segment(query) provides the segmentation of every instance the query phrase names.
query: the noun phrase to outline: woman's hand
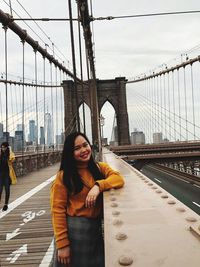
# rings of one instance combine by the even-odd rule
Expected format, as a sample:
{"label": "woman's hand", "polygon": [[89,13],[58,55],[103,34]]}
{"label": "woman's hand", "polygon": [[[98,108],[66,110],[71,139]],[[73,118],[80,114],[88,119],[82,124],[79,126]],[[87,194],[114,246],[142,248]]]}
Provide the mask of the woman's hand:
{"label": "woman's hand", "polygon": [[58,261],[63,264],[67,266],[69,265],[70,261],[70,247],[68,246],[61,248],[57,250],[57,253]]}
{"label": "woman's hand", "polygon": [[96,200],[98,196],[100,193],[100,189],[98,185],[94,185],[88,193],[87,198],[86,196],[85,206],[89,208],[94,207],[95,205]]}

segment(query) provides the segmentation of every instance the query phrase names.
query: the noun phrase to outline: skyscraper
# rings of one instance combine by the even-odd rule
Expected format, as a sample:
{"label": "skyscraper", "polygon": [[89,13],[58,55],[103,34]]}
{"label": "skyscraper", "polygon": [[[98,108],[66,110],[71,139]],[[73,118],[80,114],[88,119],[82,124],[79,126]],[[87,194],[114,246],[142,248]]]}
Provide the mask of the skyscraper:
{"label": "skyscraper", "polygon": [[4,124],[0,123],[0,139],[3,138],[3,125]]}
{"label": "skyscraper", "polygon": [[29,123],[29,136],[28,140],[31,142],[35,142],[36,140],[36,128],[35,121],[34,120],[30,120]]}
{"label": "skyscraper", "polygon": [[131,133],[131,139],[130,137],[131,141],[131,144],[145,144],[145,134],[141,131],[137,131],[137,129],[134,129],[134,132]]}
{"label": "skyscraper", "polygon": [[23,131],[19,130],[17,131],[15,131],[14,146],[14,151],[22,151],[23,145]]}
{"label": "skyscraper", "polygon": [[45,140],[44,127],[41,126],[40,129],[40,145],[44,145],[45,144]]}
{"label": "skyscraper", "polygon": [[153,143],[157,143],[156,144],[164,142],[163,141],[163,137],[162,132],[156,132],[158,133],[153,133]]}
{"label": "skyscraper", "polygon": [[54,143],[53,140],[53,130],[52,123],[51,114],[47,112],[46,114],[45,112],[45,144],[50,145],[52,145]]}

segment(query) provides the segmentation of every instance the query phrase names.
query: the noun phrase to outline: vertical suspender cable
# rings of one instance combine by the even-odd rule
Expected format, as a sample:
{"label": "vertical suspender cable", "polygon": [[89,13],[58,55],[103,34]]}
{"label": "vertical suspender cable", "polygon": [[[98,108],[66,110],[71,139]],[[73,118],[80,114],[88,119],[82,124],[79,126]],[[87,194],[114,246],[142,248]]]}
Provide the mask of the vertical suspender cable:
{"label": "vertical suspender cable", "polygon": [[157,117],[158,125],[157,132],[161,131],[158,129],[160,129],[159,120],[159,110],[158,106],[159,100],[159,79],[157,75],[156,80],[156,101],[157,113]]}
{"label": "vertical suspender cable", "polygon": [[160,76],[159,82],[160,88],[159,89],[160,93],[159,100],[160,106],[159,104],[160,119],[160,132],[162,133],[163,128],[162,127],[162,78],[160,74],[159,78]]}
{"label": "vertical suspender cable", "polygon": [[154,78],[150,79],[150,95],[151,93],[150,98],[150,112],[151,116],[150,125],[150,143],[152,143],[152,139],[153,127],[153,119],[154,115],[153,114],[153,92],[154,88],[153,90],[154,87],[153,82],[154,84],[154,79],[152,79]]}
{"label": "vertical suspender cable", "polygon": [[165,123],[164,127],[165,133],[165,138],[167,138],[167,129],[166,114],[166,90],[165,77],[165,73],[163,79],[164,94],[163,97],[164,95],[164,125]]}
{"label": "vertical suspender cable", "polygon": [[25,41],[23,40],[21,40],[22,44],[22,46],[23,52],[22,50],[23,55],[22,70],[22,84],[23,82],[22,87],[22,170],[24,171],[24,146],[25,128],[24,111],[24,91],[25,71],[24,67],[25,57],[25,53],[24,53],[25,51],[24,47],[25,45]]}
{"label": "vertical suspender cable", "polygon": [[44,144],[44,154],[46,151],[46,141],[48,140],[45,140],[46,123],[45,117],[46,107],[46,89],[45,85],[46,81],[46,74],[45,61],[45,57],[43,57],[43,81],[44,85],[43,90],[43,107],[44,115],[43,113],[44,127],[44,139],[42,140]]}
{"label": "vertical suspender cable", "polygon": [[11,17],[13,16],[12,13],[12,9],[11,0],[9,0],[10,13]]}
{"label": "vertical suspender cable", "polygon": [[183,67],[184,73],[184,90],[185,104],[185,112],[186,126],[186,140],[188,140],[188,123],[187,116],[188,118],[187,114],[188,116],[187,111],[187,101],[186,86],[186,78],[185,67]]}
{"label": "vertical suspender cable", "polygon": [[[51,124],[52,130],[52,134],[50,140],[51,138],[52,145],[54,145],[54,115],[53,100],[53,84],[52,69],[52,62],[50,62],[50,73],[51,89],[51,107],[52,119],[51,117],[52,126]],[[47,134],[48,132],[48,127],[49,127],[47,124]]]}
{"label": "vertical suspender cable", "polygon": [[[150,88],[151,80],[152,79],[148,79],[148,103],[149,101],[148,107],[150,104],[150,112],[148,111],[149,107],[147,110],[147,112],[151,114],[151,103],[150,98],[151,100],[150,92],[151,86]],[[151,120],[149,120],[148,130],[149,142],[150,144],[151,140],[151,135],[150,137],[151,131]]]}
{"label": "vertical suspender cable", "polygon": [[195,118],[195,114],[194,99],[194,89],[193,78],[193,74],[192,63],[191,65],[191,80],[192,94],[192,111],[193,121],[194,133],[193,137],[194,135],[194,140],[196,140],[196,131]]}
{"label": "vertical suspender cable", "polygon": [[[64,128],[64,112],[63,101],[64,103],[63,94],[63,90],[61,86],[60,96],[61,100],[60,98],[61,104],[61,131],[62,139],[62,143],[63,145],[64,141],[63,139],[65,138],[64,133],[65,133]],[[60,71],[60,84],[62,83],[61,70]]]}
{"label": "vertical suspender cable", "polygon": [[39,166],[38,163],[39,159],[38,158],[38,151],[39,153],[38,148],[38,127],[39,129],[38,124],[38,92],[37,88],[38,90],[37,85],[37,50],[34,50],[35,54],[35,103],[36,101],[35,105],[36,119],[36,141],[37,157],[37,170]]}
{"label": "vertical suspender cable", "polygon": [[[13,100],[14,98],[14,103],[16,103],[15,110],[16,115],[18,113],[17,106],[17,95],[16,90],[17,92],[17,87],[18,86],[14,85],[14,90],[12,90],[12,84],[9,85],[10,93],[10,104],[11,108],[10,108],[12,116],[11,115],[12,121],[12,128],[10,129],[8,130],[12,130],[11,129],[14,130],[14,112],[13,108],[14,108]],[[13,98],[13,91],[15,95],[14,96]],[[11,120],[8,122],[11,123]],[[9,126],[9,124],[7,125]],[[11,127],[7,127],[9,128]]]}
{"label": "vertical suspender cable", "polygon": [[76,117],[77,121],[78,131],[80,131],[80,123],[79,118],[78,101],[77,87],[76,74],[76,63],[75,54],[74,41],[73,28],[72,13],[71,0],[68,0],[69,12],[70,26],[71,42],[72,58],[73,66],[74,82],[75,97],[76,103],[76,114],[77,112]]}
{"label": "vertical suspender cable", "polygon": [[8,76],[8,58],[7,51],[8,53],[7,48],[7,31],[8,27],[7,26],[3,26],[3,27],[5,34],[5,86],[6,102],[5,104],[6,108],[6,140],[8,143],[8,134],[7,136],[8,128],[8,88],[7,84]]}
{"label": "vertical suspender cable", "polygon": [[179,69],[177,69],[177,75],[178,89],[178,97],[179,111],[179,126],[180,138],[180,142],[181,140],[181,114],[180,99],[180,82]]}
{"label": "vertical suspender cable", "polygon": [[56,123],[56,150],[58,150],[58,107],[57,103],[58,99],[57,94],[57,66],[55,66],[55,73],[56,87],[56,108],[55,106],[56,112],[56,117],[55,115]]}
{"label": "vertical suspender cable", "polygon": [[[82,64],[83,66],[82,59],[82,49],[81,40],[80,25],[80,21],[79,10],[76,11],[78,12],[78,27],[79,41],[79,45],[80,61],[80,65],[81,79],[81,83],[82,95],[83,107],[82,105],[83,111],[83,128],[84,134],[86,129],[85,120],[85,110],[84,95],[83,77],[83,69]],[[78,9],[78,5],[77,4],[77,8]]]}
{"label": "vertical suspender cable", "polygon": [[175,117],[175,111],[176,113],[175,108],[175,95],[174,80],[174,71],[172,71],[172,89],[173,97],[172,95],[173,103],[173,111],[174,119],[173,117],[174,121],[174,138],[176,142],[176,135],[175,122],[176,118]]}
{"label": "vertical suspender cable", "polygon": [[170,95],[170,91],[169,76],[169,71],[167,74],[167,81],[168,87],[167,85],[168,95],[168,113],[169,119],[168,117],[169,125],[169,138],[173,137],[171,135],[171,106]]}
{"label": "vertical suspender cable", "polygon": [[155,124],[154,120],[155,120],[154,108],[153,104],[154,106],[154,91],[155,87],[154,89],[155,84],[154,86],[155,82],[155,78],[154,76],[151,80],[151,115],[152,113],[151,119],[152,123],[151,121],[151,136],[150,134],[151,138],[151,143],[153,143],[152,139],[153,135],[153,134],[155,131]]}

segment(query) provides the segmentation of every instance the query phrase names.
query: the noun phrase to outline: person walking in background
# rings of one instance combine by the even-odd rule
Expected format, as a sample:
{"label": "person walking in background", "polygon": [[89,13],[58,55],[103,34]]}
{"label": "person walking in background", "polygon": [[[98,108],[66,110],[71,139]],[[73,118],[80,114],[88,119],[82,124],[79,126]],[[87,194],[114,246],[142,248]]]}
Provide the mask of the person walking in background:
{"label": "person walking in background", "polygon": [[124,185],[124,180],[120,173],[112,169],[107,163],[101,162],[96,163],[93,158],[92,153],[91,146],[89,141],[85,134],[79,132],[75,132],[66,137],[62,154],[60,169],[52,185],[51,192],[51,202],[52,222],[54,231],[56,247],[54,261],[54,267],[68,266],[73,267],[104,267],[104,248],[102,232],[103,203],[102,192],[113,188],[117,189]]}
{"label": "person walking in background", "polygon": [[4,211],[6,211],[8,209],[8,205],[10,196],[10,186],[11,184],[15,184],[17,181],[13,166],[12,167],[12,163],[15,159],[15,156],[10,147],[9,146],[8,142],[4,142],[1,144],[0,157],[0,203],[3,189],[4,186],[5,190],[5,203],[2,209]]}

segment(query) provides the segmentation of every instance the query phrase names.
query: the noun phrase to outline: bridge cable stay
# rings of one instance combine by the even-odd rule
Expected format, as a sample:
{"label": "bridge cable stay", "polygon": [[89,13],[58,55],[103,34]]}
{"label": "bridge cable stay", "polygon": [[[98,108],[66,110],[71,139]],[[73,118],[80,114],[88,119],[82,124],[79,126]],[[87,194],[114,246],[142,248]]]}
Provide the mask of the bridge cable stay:
{"label": "bridge cable stay", "polygon": [[174,74],[174,70],[172,73],[172,90],[173,98],[172,96],[173,101],[172,99],[173,103],[173,115],[174,125],[173,123],[174,129],[174,138],[176,141],[176,137],[175,124],[175,87]]}
{"label": "bridge cable stay", "polygon": [[[46,153],[46,147],[45,145],[47,140],[45,140],[46,123],[45,117],[46,109],[46,88],[47,87],[43,86],[43,117],[44,133],[44,141],[43,139],[41,143],[43,144],[44,142],[44,153]],[[45,85],[46,81],[46,61],[44,55],[43,57],[43,85]]]}
{"label": "bridge cable stay", "polygon": [[[14,101],[15,105],[12,104],[11,107],[13,116],[12,114],[11,117],[13,122],[14,120],[15,114],[16,113],[17,114],[21,112],[23,113],[25,109],[23,106],[25,104],[22,104],[24,96],[20,97],[20,96],[24,94],[24,86],[26,86],[26,84],[24,82],[25,77],[24,76],[24,69],[23,72],[22,83],[14,83],[15,91],[14,89],[13,91],[12,85],[13,83],[11,82],[7,83],[8,78],[7,77],[8,75],[6,71],[6,81],[5,83],[8,89],[8,84],[11,84],[9,89],[11,96],[10,102],[12,102],[13,98],[12,92],[14,91],[16,101],[15,102]],[[38,100],[37,99],[37,89],[38,79],[36,78],[37,74],[37,70],[36,59],[35,57],[35,84],[31,84],[31,85],[34,89],[35,86],[36,96],[35,95],[36,101],[35,102],[36,110],[38,110],[39,111],[37,107]],[[8,116],[6,116],[6,123],[7,129],[10,128],[9,122],[8,120]],[[38,116],[38,112],[36,112],[36,121],[39,121]],[[4,106],[7,108],[10,106],[8,104]],[[16,111],[14,114],[14,106],[17,106],[15,108]],[[19,112],[18,110],[22,105],[22,108]],[[23,121],[22,123],[22,127],[23,127],[25,123]],[[38,142],[38,131],[37,133],[37,144]],[[23,70],[24,68],[24,58],[23,60]],[[14,123],[13,123],[12,127],[14,131]],[[17,90],[17,85],[19,85],[19,89],[18,89]],[[21,84],[23,88],[22,89],[22,93],[21,90]],[[32,96],[31,99],[34,99],[34,96]],[[24,47],[24,43],[22,39],[22,41]],[[16,92],[19,90],[19,94]],[[22,116],[22,122],[23,120],[23,114]],[[24,52],[23,53],[23,59],[24,57]],[[53,85],[53,83],[51,86],[52,89]],[[23,138],[24,134],[23,136],[22,134],[22,140]],[[8,94],[8,90],[7,91],[7,96]],[[16,120],[15,120],[16,123],[18,121]],[[6,99],[8,100],[8,96]],[[44,100],[45,102],[45,98],[44,96]],[[18,102],[19,104],[18,106],[17,104]],[[7,55],[7,53],[4,54]],[[29,89],[28,93],[30,91]],[[22,131],[25,132],[25,131],[26,130]],[[24,151],[24,149],[21,150]],[[24,50],[24,48],[22,49]],[[8,130],[7,131],[8,133]]]}
{"label": "bridge cable stay", "polygon": [[[36,141],[37,157],[36,164],[37,168],[36,166],[37,170],[39,166],[38,165],[38,152],[39,154],[38,147],[38,127],[39,129],[38,125],[39,127],[38,121],[39,123],[38,116],[38,88],[36,85],[35,90],[35,109],[36,123],[37,127],[36,134]],[[35,84],[37,84],[38,80],[37,82],[38,76],[37,61],[37,50],[34,50],[34,56],[35,54],[34,60],[35,58],[34,62],[35,70]]]}
{"label": "bridge cable stay", "polygon": [[194,135],[194,141],[196,138],[196,128],[195,123],[196,125],[195,118],[195,110],[194,95],[194,88],[193,73],[193,64],[191,64],[190,67],[191,73],[190,71],[191,77],[191,85],[192,101],[192,117],[193,123],[194,129],[193,127]]}
{"label": "bridge cable stay", "polygon": [[86,52],[88,63],[89,61],[91,79],[90,81],[92,90],[90,90],[91,96],[91,101],[92,105],[90,105],[91,107],[92,121],[93,119],[92,128],[92,138],[93,142],[98,143],[100,154],[101,156],[101,147],[100,128],[99,113],[97,99],[97,87],[96,74],[94,58],[94,53],[93,49],[92,38],[91,39],[92,34],[91,30],[90,23],[91,22],[89,13],[88,2],[88,1],[83,0],[85,1],[77,1],[78,8],[80,13],[81,23],[83,29],[85,42],[85,46],[87,53]]}
{"label": "bridge cable stay", "polygon": [[186,121],[185,119],[186,125],[186,140],[188,140],[188,122],[187,124],[188,119],[188,115],[187,108],[188,110],[187,105],[187,97],[186,82],[186,78],[185,67],[183,67],[183,71],[184,85],[184,95],[185,109],[185,115]]}
{"label": "bridge cable stay", "polygon": [[[155,75],[148,76],[148,78],[140,79],[140,81],[145,80],[149,81],[146,87],[146,93],[150,99],[156,99],[155,91],[159,90],[160,92],[157,97],[158,100],[160,96],[160,102],[164,112],[161,113],[161,119],[164,113],[164,125],[160,128],[165,130],[165,136],[167,132],[166,126],[168,128],[169,136],[173,136],[170,133],[172,129],[172,122],[174,123],[174,130],[175,128],[175,121],[177,117],[179,118],[180,140],[182,135],[181,131],[184,130],[185,139],[187,140],[192,138],[196,139],[198,134],[196,132],[197,126],[195,118],[195,100],[197,101],[194,96],[194,90],[193,64],[197,62],[195,57],[195,60],[190,61],[190,64],[179,66],[179,68],[171,68],[170,72],[162,72],[155,76]],[[185,112],[181,114],[181,105],[183,106],[181,102],[181,96],[183,96]],[[160,91],[159,88],[159,83],[157,80],[157,89],[153,87],[155,87],[155,78],[157,78],[160,77]],[[182,82],[180,85],[180,70],[182,70],[181,74]],[[189,85],[189,78],[187,83],[186,75],[190,78],[190,88]],[[175,93],[176,91],[177,103],[175,106]],[[191,107],[191,111],[192,112],[188,113],[188,109],[189,105]],[[152,90],[152,94],[148,94],[148,90]],[[184,121],[185,127],[180,126]],[[174,115],[177,110],[178,112],[178,116]],[[190,68],[186,68],[187,65],[190,65]],[[172,115],[174,118],[172,121],[171,117]],[[150,83],[149,79],[153,79]],[[168,118],[168,123],[165,122]],[[176,75],[176,82],[175,79],[175,73]],[[153,116],[157,116],[154,113]],[[152,114],[152,109],[150,111]],[[182,117],[184,113],[184,118]],[[177,133],[174,131],[175,135]],[[189,117],[190,114],[191,120]]]}
{"label": "bridge cable stay", "polygon": [[[61,69],[65,71],[69,76],[73,78],[74,77],[73,73],[72,73],[59,62],[53,56],[48,53],[46,49],[44,49],[34,40],[22,29],[16,24],[10,16],[11,15],[5,14],[1,9],[0,12],[0,22],[4,25],[2,26],[6,26],[16,33],[20,38],[25,40],[32,48],[37,50],[38,52],[44,56]],[[80,82],[79,78],[77,77],[75,77],[76,80]],[[29,26],[28,24],[27,26]],[[7,79],[6,80],[7,82]]]}
{"label": "bridge cable stay", "polygon": [[[142,125],[145,124],[146,119],[148,121],[150,121],[152,119],[152,115],[151,117],[150,114],[148,110],[148,108],[146,112],[146,107],[148,107],[149,104],[146,105],[146,102],[142,102],[140,106],[135,106],[138,108],[135,110],[136,116],[137,114],[137,118],[136,120],[139,128],[141,128],[140,124],[142,121]],[[160,126],[160,121],[158,120],[157,122],[156,119],[154,123],[153,121],[153,124],[155,128],[159,126]],[[149,129],[150,128],[146,128],[148,129],[144,132],[147,132],[148,139],[151,140],[151,133]],[[144,120],[143,116],[140,115],[143,114],[143,115],[147,114],[146,118]],[[163,125],[164,121],[163,118],[161,118],[161,122]],[[136,98],[137,100],[137,96],[135,96]],[[172,137],[171,135],[170,137]],[[148,127],[148,124],[147,126]]]}
{"label": "bridge cable stay", "polygon": [[[5,78],[7,81],[8,75],[8,55],[7,38],[7,28],[8,28],[7,26],[3,26],[4,31],[5,35],[4,39],[5,43],[4,42],[5,48],[4,46],[5,52]],[[6,140],[8,143],[8,135],[7,137],[8,129],[8,87],[6,82],[5,87],[5,93],[6,97],[5,101],[6,115]]]}
{"label": "bridge cable stay", "polygon": [[83,102],[82,106],[83,118],[83,131],[86,135],[86,130],[85,113],[85,108],[84,97],[84,93],[83,76],[83,66],[82,51],[81,34],[80,20],[80,16],[78,6],[77,4],[78,23],[78,34],[79,46],[79,50],[80,66],[81,83],[82,104]]}
{"label": "bridge cable stay", "polygon": [[[170,114],[171,113],[176,117],[177,117],[181,120],[185,121],[185,119],[178,115],[177,115],[174,113],[170,111]],[[192,125],[193,127],[193,123],[188,120],[187,123]],[[181,127],[181,123],[180,123],[180,127],[186,131],[186,128],[182,126]],[[187,129],[188,133],[192,134],[192,132]],[[200,129],[200,127],[196,125],[194,126]],[[168,114],[167,118],[170,119],[169,115]],[[169,112],[169,110],[166,109],[167,112]],[[195,139],[197,137],[198,138],[195,134]],[[169,126],[171,127],[170,123]],[[162,109],[164,109],[163,106]],[[183,137],[182,134],[181,136]],[[175,123],[175,120],[174,121]]]}
{"label": "bridge cable stay", "polygon": [[[64,97],[62,87],[60,91],[60,95],[61,111],[61,119],[62,117],[61,122],[61,129],[62,137],[62,141],[64,141],[63,138],[65,139],[64,123]],[[62,71],[60,69],[60,84],[62,84],[62,80],[63,80],[61,76]]]}
{"label": "bridge cable stay", "polygon": [[181,132],[182,134],[181,129],[181,107],[180,100],[181,102],[180,91],[180,73],[178,68],[177,71],[177,76],[178,74],[177,79],[178,93],[178,102],[179,106],[178,104],[179,108],[178,110],[179,118],[179,127],[180,139],[181,141]]}
{"label": "bridge cable stay", "polygon": [[[76,59],[75,54],[74,37],[74,32],[73,28],[72,13],[71,0],[68,0],[69,15],[70,21],[70,28],[71,44],[72,59],[73,65],[73,71],[74,77],[76,77]],[[77,113],[76,119],[78,130],[79,132],[80,130],[80,124],[79,117],[78,102],[77,87],[77,83],[76,78],[74,78],[74,95],[76,103],[76,115]]]}
{"label": "bridge cable stay", "polygon": [[[26,13],[29,16],[30,20],[34,21],[34,22],[36,25],[44,35],[51,44],[53,44],[53,47],[51,47],[48,45],[46,43],[33,29],[30,25],[25,22],[25,19],[21,18],[19,14],[12,8],[11,9],[11,11],[13,11],[29,28],[43,43],[46,47],[47,45],[51,51],[54,52],[54,48],[62,55],[62,59],[56,52],[55,54],[57,57],[58,58],[63,62],[63,58],[65,58],[68,63],[69,61],[66,57],[55,44],[47,34],[40,26],[36,21],[25,8],[18,0],[16,1],[20,6]],[[4,0],[4,1],[7,5],[11,7],[8,3]],[[11,15],[13,18],[12,14]],[[13,19],[16,20],[18,19]]]}
{"label": "bridge cable stay", "polygon": [[[139,115],[144,113],[144,110],[142,113],[142,109],[143,111],[145,106],[146,107],[150,106],[149,103],[149,101],[147,97],[145,97],[138,93],[135,94],[135,99],[137,99],[139,95],[141,100],[141,97],[145,102],[141,104],[140,114],[139,112],[138,117]],[[158,111],[159,105],[155,103],[154,102],[154,106],[152,107]],[[165,108],[161,107],[161,111],[159,111],[161,114],[162,116],[163,112],[162,110]],[[148,117],[149,115],[149,121],[151,118],[149,114],[151,113],[147,112]],[[141,120],[143,123],[144,125],[145,121],[145,120],[141,118]],[[160,116],[161,122],[162,123],[164,116],[162,119]],[[184,126],[181,125],[181,128],[185,129]],[[172,129],[176,132],[178,131],[176,129]],[[169,115],[167,115],[167,119],[169,119]],[[188,130],[188,132],[192,134],[193,133]],[[175,114],[177,118],[178,117],[179,119],[179,116]],[[159,118],[158,120],[157,124],[159,122]],[[182,117],[181,120],[184,120]],[[188,122],[189,123],[192,125],[192,123]],[[183,138],[182,134],[181,137],[182,138]],[[157,106],[158,108],[156,108]],[[168,109],[167,111],[169,111]],[[197,125],[196,127],[198,127]],[[159,124],[160,126],[160,123]]]}
{"label": "bridge cable stay", "polygon": [[22,116],[22,145],[21,143],[22,149],[22,176],[24,173],[24,168],[25,164],[24,157],[24,147],[25,139],[24,141],[25,133],[25,115],[24,111],[25,107],[25,84],[24,86],[25,78],[25,41],[21,39],[22,47],[22,84]]}
{"label": "bridge cable stay", "polygon": [[[94,22],[92,19],[91,23],[92,27],[91,33],[92,31],[92,43],[93,49],[94,57],[95,59],[95,39],[94,35],[95,37],[94,32]],[[92,0],[90,0],[90,16],[93,17],[93,7]]]}
{"label": "bridge cable stay", "polygon": [[[55,88],[56,92],[55,103],[56,107],[55,105],[56,113],[56,119],[55,117],[56,121],[56,141],[55,139],[56,151],[58,148],[58,89],[57,87]],[[55,76],[56,86],[58,81],[57,78],[57,68],[55,65]]]}
{"label": "bridge cable stay", "polygon": [[169,130],[169,134],[171,137],[171,128],[172,130],[171,121],[171,108],[170,93],[170,84],[169,77],[169,73],[165,74],[167,75],[167,94],[168,92],[167,96],[168,100],[168,104],[167,104],[169,108],[167,109],[169,109],[168,112],[168,116]]}

